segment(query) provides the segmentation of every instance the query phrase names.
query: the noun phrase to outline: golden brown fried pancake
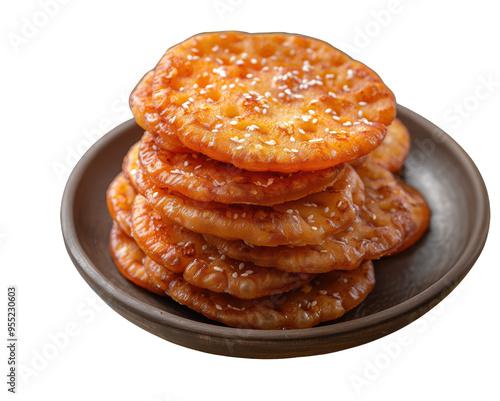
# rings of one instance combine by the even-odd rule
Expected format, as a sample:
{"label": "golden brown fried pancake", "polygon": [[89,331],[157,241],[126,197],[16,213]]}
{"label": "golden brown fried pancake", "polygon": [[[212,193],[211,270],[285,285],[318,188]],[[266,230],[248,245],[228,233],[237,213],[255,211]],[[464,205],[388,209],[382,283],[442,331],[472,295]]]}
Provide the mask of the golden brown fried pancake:
{"label": "golden brown fried pancake", "polygon": [[198,153],[175,153],[161,149],[156,145],[152,136],[147,131],[140,142],[139,157],[141,166],[156,186],[165,187],[182,194],[194,200],[205,202],[211,201],[229,204],[242,203],[268,206],[302,198],[307,195],[321,191],[335,182],[344,166],[335,167],[314,172],[301,172],[289,174],[268,172],[254,172],[240,169],[226,163],[222,163]]}
{"label": "golden brown fried pancake", "polygon": [[137,187],[135,177],[137,172],[138,166],[138,154],[140,142],[135,143],[137,144],[132,145],[124,159],[122,165],[122,172],[130,182],[135,190]]}
{"label": "golden brown fried pancake", "polygon": [[113,219],[128,236],[131,236],[131,222],[132,212],[131,212],[133,203],[136,193],[130,182],[123,173],[120,173],[111,183],[108,188],[106,195],[108,209]]}
{"label": "golden brown fried pancake", "polygon": [[382,142],[388,126],[395,116],[395,99],[392,93],[372,70],[322,41],[304,36],[278,33],[268,34],[248,34],[240,32],[214,32],[197,35],[169,49],[156,67],[153,82],[153,103],[162,119],[169,122],[179,138],[187,147],[216,159],[247,170],[291,172],[318,170],[354,160],[372,151]]}
{"label": "golden brown fried pancake", "polygon": [[130,107],[136,121],[139,126],[153,134],[158,145],[165,149],[175,152],[191,152],[191,150],[185,147],[179,140],[177,136],[168,122],[161,119],[152,103],[152,82],[154,75],[154,71],[150,71],[144,76],[131,93],[130,100]]}
{"label": "golden brown fried pancake", "polygon": [[363,262],[359,268],[349,271],[336,271],[319,275],[310,283],[303,287],[280,295],[251,300],[244,300],[233,297],[227,294],[219,294],[193,286],[186,282],[180,274],[171,273],[153,261],[147,259],[145,267],[152,280],[173,299],[213,320],[221,322],[233,327],[259,329],[295,329],[313,327],[320,323],[329,321],[339,318],[347,312],[360,304],[374,287],[375,280],[372,262],[368,261]]}
{"label": "golden brown fried pancake", "polygon": [[407,232],[403,243],[398,246],[397,249],[391,251],[389,254],[393,255],[401,252],[413,245],[420,239],[427,230],[429,226],[431,212],[425,200],[417,190],[400,180],[399,181],[400,184],[410,196],[411,202],[411,217],[414,224],[411,230]]}
{"label": "golden brown fried pancake", "polygon": [[176,273],[182,273],[185,281],[197,287],[204,288],[219,293],[227,293],[241,299],[254,299],[269,295],[278,294],[302,286],[313,279],[314,275],[283,272],[272,268],[262,267],[228,258],[221,254],[213,247],[207,244],[201,235],[189,231],[172,222],[163,221],[160,216],[153,211],[144,197],[138,195],[134,202],[132,213],[132,228],[133,236],[140,248],[153,260]]}
{"label": "golden brown fried pancake", "polygon": [[110,251],[116,266],[121,274],[130,281],[139,286],[154,293],[161,295],[165,295],[165,293],[151,282],[148,275],[145,270],[143,262],[145,255],[137,245],[133,239],[126,235],[126,234],[114,221],[110,235]]}
{"label": "golden brown fried pancake", "polygon": [[377,163],[381,166],[394,173],[398,172],[402,169],[404,162],[410,151],[410,135],[408,131],[401,121],[397,118],[389,125],[386,136],[379,147],[367,156],[370,160]]}
{"label": "golden brown fried pancake", "polygon": [[309,195],[299,200],[284,203],[270,207],[240,204],[229,205],[213,202],[198,202],[164,188],[156,187],[148,176],[139,169],[136,178],[139,193],[143,195],[156,212],[195,232],[214,235],[227,239],[241,239],[250,244],[265,246],[320,244],[327,235],[341,231],[349,226],[356,217],[353,197],[362,196],[363,185],[358,176],[350,166],[346,166],[344,171],[333,185],[318,193]]}
{"label": "golden brown fried pancake", "polygon": [[386,254],[396,247],[400,246],[403,240],[414,228],[415,224],[412,220],[411,210],[413,199],[398,182],[390,172],[379,166],[367,160],[358,167],[357,172],[364,184],[365,192],[365,200],[355,202],[361,213],[347,230],[328,236],[321,244],[313,246],[302,246],[292,247],[282,246],[274,248],[260,247],[250,247],[242,241],[229,241],[205,234],[204,238],[221,252],[230,257],[264,266],[273,266],[278,269],[294,272],[322,273],[334,270],[347,270],[355,268],[363,259],[376,259]]}

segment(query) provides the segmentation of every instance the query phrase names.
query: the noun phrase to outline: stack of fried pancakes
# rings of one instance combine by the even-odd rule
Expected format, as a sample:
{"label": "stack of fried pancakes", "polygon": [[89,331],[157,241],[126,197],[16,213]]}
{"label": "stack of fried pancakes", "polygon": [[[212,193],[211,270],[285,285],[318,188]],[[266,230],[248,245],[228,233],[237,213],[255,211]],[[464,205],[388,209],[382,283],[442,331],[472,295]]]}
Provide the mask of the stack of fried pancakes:
{"label": "stack of fried pancakes", "polygon": [[373,71],[322,41],[298,35],[282,34],[247,34],[239,32],[220,32],[197,35],[169,49],[154,70],[147,73],[131,94],[130,105],[136,121],[145,131],[141,141],[133,146],[124,159],[123,172],[114,179],[107,192],[108,207],[113,218],[110,245],[115,265],[127,279],[156,294],[165,295],[211,319],[236,327],[262,329],[283,329],[308,328],[338,318],[362,302],[373,288],[376,278],[371,260],[402,251],[417,241],[427,228],[430,213],[422,196],[398,177],[410,148],[410,134],[396,116],[394,95]]}

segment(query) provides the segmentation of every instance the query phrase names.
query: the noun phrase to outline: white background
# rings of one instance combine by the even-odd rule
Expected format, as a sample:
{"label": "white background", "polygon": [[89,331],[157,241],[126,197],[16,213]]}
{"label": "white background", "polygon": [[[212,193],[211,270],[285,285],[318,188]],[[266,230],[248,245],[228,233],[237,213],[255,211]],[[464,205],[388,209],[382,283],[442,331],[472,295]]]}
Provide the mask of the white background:
{"label": "white background", "polygon": [[[2,31],[0,73],[2,129],[1,133],[0,270],[1,339],[6,337],[6,287],[12,283],[18,290],[18,363],[23,365],[23,374],[18,372],[17,394],[8,399],[31,400],[194,400],[317,399],[416,400],[441,398],[499,400],[498,383],[498,323],[500,270],[498,262],[499,224],[498,146],[500,103],[499,7],[492,1],[312,1],[233,0],[179,1],[87,1],[65,0],[44,8],[44,0],[2,1],[0,17]],[[142,75],[153,67],[167,48],[197,32],[226,29],[299,32],[328,41],[374,69],[395,93],[398,101],[446,130],[476,162],[488,187],[492,211],[489,239],[476,265],[446,301],[410,326],[372,343],[329,355],[283,360],[249,360],[209,355],[168,343],[136,327],[102,303],[76,271],[65,251],[59,224],[60,200],[71,168],[93,140],[132,116],[126,107],[128,95]],[[1,383],[6,383],[7,355],[1,352]],[[65,329],[73,334],[66,342],[59,342]],[[0,391],[4,400],[7,384],[1,384]]]}

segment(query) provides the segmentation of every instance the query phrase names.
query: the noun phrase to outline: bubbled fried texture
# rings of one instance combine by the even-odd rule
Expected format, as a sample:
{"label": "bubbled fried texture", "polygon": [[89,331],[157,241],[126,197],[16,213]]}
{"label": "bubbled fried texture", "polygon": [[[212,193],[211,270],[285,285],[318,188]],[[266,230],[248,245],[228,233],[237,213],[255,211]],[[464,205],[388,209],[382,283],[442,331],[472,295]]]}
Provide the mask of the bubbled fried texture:
{"label": "bubbled fried texture", "polygon": [[125,233],[129,236],[131,236],[131,227],[132,207],[136,194],[136,192],[128,179],[122,172],[117,176],[116,176],[109,186],[106,195],[108,209],[112,218]]}
{"label": "bubbled fried texture", "polygon": [[162,267],[152,261],[147,261],[146,268],[152,279],[159,284],[172,299],[200,313],[209,318],[233,327],[259,329],[297,329],[313,327],[321,323],[339,318],[347,312],[360,304],[374,287],[375,281],[373,266],[370,261],[363,262],[359,268],[349,271],[337,271],[319,275],[305,286],[277,296],[248,300],[239,299],[227,294],[216,293],[191,285],[184,280],[182,275],[162,271]]}
{"label": "bubbled fried texture", "polygon": [[174,152],[191,152],[191,150],[183,145],[179,140],[168,121],[162,120],[158,114],[152,102],[152,82],[154,75],[154,71],[150,71],[144,76],[134,89],[131,94],[129,102],[131,110],[138,125],[153,135],[158,145],[167,150]]}
{"label": "bubbled fried texture", "polygon": [[415,202],[414,193],[407,192],[399,183],[390,172],[366,159],[356,170],[365,187],[365,197],[357,198],[356,205],[359,210],[359,214],[351,225],[342,232],[330,235],[320,244],[312,246],[300,246],[294,247],[282,246],[270,249],[265,247],[251,247],[241,241],[229,241],[213,236],[204,235],[207,241],[228,256],[264,266],[271,266],[286,271],[297,272],[320,273],[336,270],[347,270],[355,268],[364,259],[378,259],[398,247],[409,234],[414,231],[415,224],[412,206]]}
{"label": "bubbled fried texture", "polygon": [[153,82],[153,103],[162,120],[169,122],[180,140],[189,148],[245,170],[291,172],[318,170],[354,160],[373,151],[382,141],[388,127],[395,115],[395,99],[392,93],[372,70],[324,42],[304,36],[278,33],[270,34],[249,34],[238,32],[216,32],[197,35],[169,49],[156,67]]}
{"label": "bubbled fried texture", "polygon": [[411,218],[413,223],[414,223],[410,230],[407,231],[406,236],[402,243],[395,249],[388,254],[393,255],[402,252],[416,243],[425,233],[429,226],[431,212],[425,200],[418,190],[399,180],[399,183],[410,196],[411,202]]}
{"label": "bubbled fried texture", "polygon": [[165,295],[164,291],[158,288],[150,279],[144,267],[144,261],[145,255],[132,238],[130,237],[114,222],[110,234],[110,248],[111,254],[116,266],[121,274],[127,279],[137,285],[147,290],[160,295]]}
{"label": "bubbled fried texture", "polygon": [[312,279],[315,275],[290,273],[284,273],[272,268],[262,267],[232,259],[220,254],[217,249],[207,244],[201,235],[192,232],[170,221],[162,220],[160,216],[152,210],[143,196],[139,195],[135,199],[132,211],[132,226],[133,236],[142,250],[154,261],[175,273],[182,273],[185,281],[197,287],[204,288],[217,293],[227,293],[240,299],[253,299],[285,292],[304,285]]}
{"label": "bubbled fried texture", "polygon": [[410,135],[407,129],[401,121],[396,118],[389,126],[385,137],[380,146],[377,147],[373,152],[368,155],[368,158],[391,172],[396,173],[403,168],[404,162],[410,151]]}
{"label": "bubbled fried texture", "polygon": [[136,177],[139,193],[144,196],[156,212],[195,232],[214,235],[227,239],[241,239],[251,244],[265,246],[318,244],[329,234],[341,231],[349,226],[356,216],[353,198],[358,193],[362,193],[363,184],[352,168],[347,165],[344,172],[333,185],[318,193],[309,195],[300,200],[283,203],[269,207],[240,204],[229,205],[213,202],[197,202],[187,197],[164,188],[156,187],[148,176],[139,170]]}
{"label": "bubbled fried texture", "polygon": [[300,172],[291,174],[267,172],[254,172],[240,169],[230,164],[220,162],[198,153],[177,153],[164,150],[157,146],[151,134],[146,132],[142,138],[139,153],[140,163],[145,172],[157,187],[165,187],[198,201],[205,202],[216,202],[228,204],[243,203],[268,206],[302,198],[307,195],[321,191],[334,183],[345,166],[334,167],[314,172]]}
{"label": "bubbled fried texture", "polygon": [[137,186],[135,178],[138,168],[138,155],[139,147],[140,143],[139,142],[131,146],[124,159],[122,165],[122,172],[132,185],[135,190],[137,189]]}

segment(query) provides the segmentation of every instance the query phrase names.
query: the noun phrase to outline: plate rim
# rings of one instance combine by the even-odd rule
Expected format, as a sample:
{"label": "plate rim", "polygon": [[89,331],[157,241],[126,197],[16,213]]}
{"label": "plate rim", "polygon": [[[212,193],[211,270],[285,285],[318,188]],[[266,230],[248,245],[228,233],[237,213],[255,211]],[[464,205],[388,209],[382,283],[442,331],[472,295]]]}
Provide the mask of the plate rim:
{"label": "plate rim", "polygon": [[78,186],[90,163],[109,142],[113,142],[122,132],[130,129],[136,125],[133,118],[120,124],[101,137],[83,156],[75,166],[66,184],[61,202],[60,219],[65,246],[72,261],[79,272],[95,292],[109,304],[108,299],[119,304],[123,308],[138,315],[143,316],[153,323],[198,335],[203,335],[221,339],[235,339],[262,342],[276,341],[307,340],[343,335],[394,321],[410,313],[418,312],[414,318],[396,329],[382,334],[375,338],[380,338],[408,324],[424,314],[442,300],[455,288],[471,269],[482,252],[488,236],[490,221],[490,206],[488,192],[479,170],[471,158],[456,141],[433,123],[407,108],[397,104],[398,114],[417,122],[430,132],[438,132],[451,153],[459,158],[475,186],[472,190],[476,201],[477,213],[482,219],[476,221],[470,233],[471,240],[464,247],[459,257],[440,279],[414,296],[394,306],[372,314],[336,324],[302,329],[278,330],[265,330],[243,329],[200,322],[184,317],[171,314],[130,295],[120,288],[113,286],[100,271],[81,245],[74,219],[74,202]]}

